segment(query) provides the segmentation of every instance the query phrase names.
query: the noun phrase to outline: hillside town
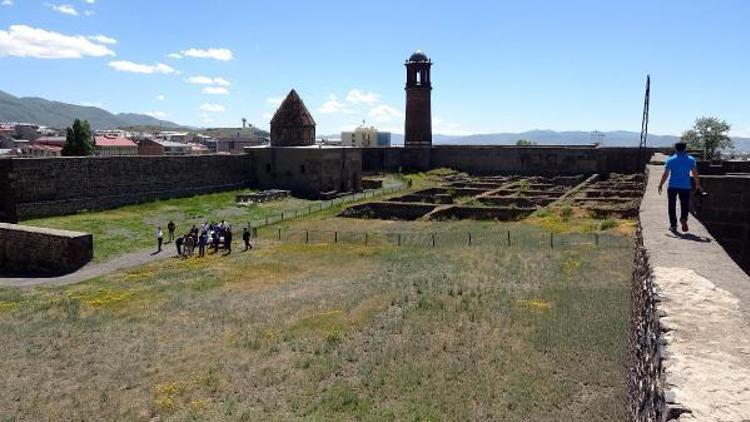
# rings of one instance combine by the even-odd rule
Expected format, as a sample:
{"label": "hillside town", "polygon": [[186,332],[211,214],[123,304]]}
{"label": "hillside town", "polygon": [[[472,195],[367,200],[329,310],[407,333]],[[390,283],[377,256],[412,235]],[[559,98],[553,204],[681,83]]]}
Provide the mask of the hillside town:
{"label": "hillside town", "polygon": [[[137,155],[160,156],[175,156],[217,154],[243,154],[245,147],[260,147],[270,145],[268,132],[256,129],[243,120],[243,127],[231,128],[217,128],[197,130],[148,130],[102,129],[93,131],[94,156],[133,156]],[[63,147],[66,141],[65,130],[59,130],[32,123],[0,122],[0,158],[45,158],[62,156]],[[357,147],[391,147],[391,136],[389,132],[379,131],[374,127],[363,124],[352,131],[342,132],[340,137],[318,137],[315,144],[321,145]]]}

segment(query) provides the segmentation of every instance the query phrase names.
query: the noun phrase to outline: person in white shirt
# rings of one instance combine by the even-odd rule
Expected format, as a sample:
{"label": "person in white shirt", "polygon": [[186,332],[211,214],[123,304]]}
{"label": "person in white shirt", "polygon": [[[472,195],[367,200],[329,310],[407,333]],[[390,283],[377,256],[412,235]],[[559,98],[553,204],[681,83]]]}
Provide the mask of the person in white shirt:
{"label": "person in white shirt", "polygon": [[163,232],[161,226],[158,226],[156,232],[157,242],[158,248],[157,253],[162,251],[163,237]]}

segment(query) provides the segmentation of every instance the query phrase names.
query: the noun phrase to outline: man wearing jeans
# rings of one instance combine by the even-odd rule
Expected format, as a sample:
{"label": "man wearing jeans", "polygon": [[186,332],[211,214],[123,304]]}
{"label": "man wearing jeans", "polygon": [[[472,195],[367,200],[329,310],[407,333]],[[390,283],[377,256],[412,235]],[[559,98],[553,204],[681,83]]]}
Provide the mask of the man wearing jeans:
{"label": "man wearing jeans", "polygon": [[690,206],[690,195],[692,191],[691,176],[695,184],[695,188],[700,190],[700,183],[696,166],[696,159],[686,153],[686,144],[682,142],[677,142],[675,146],[676,153],[667,159],[665,165],[665,169],[658,188],[659,195],[662,193],[664,183],[669,180],[668,188],[667,192],[668,196],[668,209],[670,225],[670,230],[676,233],[677,229],[676,203],[678,196],[680,201],[680,220],[683,232],[687,232],[689,230],[687,222]]}

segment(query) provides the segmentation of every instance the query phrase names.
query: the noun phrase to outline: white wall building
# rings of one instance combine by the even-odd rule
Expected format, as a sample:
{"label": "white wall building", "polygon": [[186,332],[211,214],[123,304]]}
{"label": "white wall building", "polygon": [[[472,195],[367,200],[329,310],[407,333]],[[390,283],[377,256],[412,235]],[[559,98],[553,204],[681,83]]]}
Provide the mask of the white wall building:
{"label": "white wall building", "polygon": [[391,144],[391,132],[380,132],[374,127],[367,127],[363,125],[358,127],[352,132],[341,132],[341,142],[342,146],[361,147],[389,147]]}

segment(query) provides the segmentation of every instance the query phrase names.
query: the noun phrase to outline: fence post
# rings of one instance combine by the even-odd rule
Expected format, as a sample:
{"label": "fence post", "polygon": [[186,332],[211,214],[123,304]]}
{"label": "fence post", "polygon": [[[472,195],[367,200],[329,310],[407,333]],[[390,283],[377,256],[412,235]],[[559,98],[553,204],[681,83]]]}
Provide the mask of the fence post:
{"label": "fence post", "polygon": [[334,243],[337,243],[338,239],[338,234],[336,230],[334,233]]}
{"label": "fence post", "polygon": [[281,238],[281,228],[278,228],[278,239],[280,242]]}
{"label": "fence post", "polygon": [[365,244],[367,247],[368,243],[368,234],[366,231],[365,236]]}
{"label": "fence post", "polygon": [[397,236],[398,242],[398,246],[401,246],[401,235],[399,232]]}
{"label": "fence post", "polygon": [[283,222],[284,217],[284,213],[282,210],[281,215],[281,219]]}
{"label": "fence post", "polygon": [[468,234],[468,245],[471,246],[472,244],[472,235],[470,231]]}
{"label": "fence post", "polygon": [[297,215],[297,211],[295,208],[294,212],[294,216],[296,219]]}
{"label": "fence post", "polygon": [[554,248],[554,233],[552,232],[550,232],[550,248]]}
{"label": "fence post", "polygon": [[320,209],[322,212],[323,208],[323,202],[321,202],[320,205]]}
{"label": "fence post", "polygon": [[306,242],[305,242],[306,244],[309,243],[309,230],[306,229]]}
{"label": "fence post", "polygon": [[598,233],[594,233],[595,239],[595,244],[598,248],[599,244],[599,235]]}
{"label": "fence post", "polygon": [[253,238],[257,238],[258,236],[258,229],[257,227],[253,227],[252,230],[252,234]]}
{"label": "fence post", "polygon": [[308,209],[308,214],[311,214],[312,212],[311,208],[313,207],[309,206]]}
{"label": "fence post", "polygon": [[507,246],[511,246],[511,234],[509,228],[507,231]]}
{"label": "fence post", "polygon": [[432,245],[434,248],[436,244],[435,236],[434,232],[432,235],[431,233]]}
{"label": "fence post", "polygon": [[269,223],[269,218],[267,214],[265,217],[265,225],[268,225]]}

